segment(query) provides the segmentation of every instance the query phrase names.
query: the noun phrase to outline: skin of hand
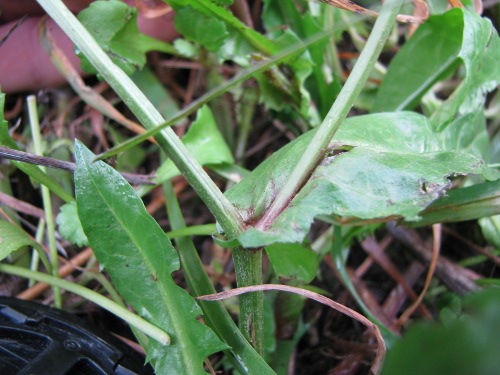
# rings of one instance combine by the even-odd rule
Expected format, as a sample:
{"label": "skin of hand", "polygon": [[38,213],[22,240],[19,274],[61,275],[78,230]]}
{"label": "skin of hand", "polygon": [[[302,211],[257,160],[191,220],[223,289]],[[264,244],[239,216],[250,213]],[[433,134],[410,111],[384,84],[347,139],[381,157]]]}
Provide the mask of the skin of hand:
{"label": "skin of hand", "polygon": [[[37,26],[44,15],[43,9],[33,0],[0,0],[0,39],[2,39],[22,17],[27,16],[12,32],[0,47],[0,87],[2,92],[7,94],[27,91],[31,91],[63,85],[65,81],[52,62],[39,42]],[[147,18],[139,12],[138,23],[140,31],[150,36],[167,41],[173,40],[177,35],[173,25],[173,12],[154,18]],[[79,58],[74,54],[74,45],[59,27],[50,18],[47,23],[47,27],[50,31],[59,47],[66,53],[74,67],[82,74]],[[87,7],[93,1],[89,0],[65,0],[64,2],[72,12],[76,13]],[[131,5],[134,5],[134,0],[124,0]]]}

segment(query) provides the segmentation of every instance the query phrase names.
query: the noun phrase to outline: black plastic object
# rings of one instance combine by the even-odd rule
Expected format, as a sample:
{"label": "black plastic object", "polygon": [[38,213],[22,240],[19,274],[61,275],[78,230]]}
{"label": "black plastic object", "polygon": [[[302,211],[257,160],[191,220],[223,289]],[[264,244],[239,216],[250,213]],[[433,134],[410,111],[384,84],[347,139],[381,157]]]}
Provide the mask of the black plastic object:
{"label": "black plastic object", "polygon": [[12,298],[0,297],[0,375],[7,375],[15,374],[22,375],[146,375],[154,374],[150,366],[144,366],[144,359],[119,340],[107,333],[99,330],[88,323],[62,311],[50,308],[40,304],[19,300]]}

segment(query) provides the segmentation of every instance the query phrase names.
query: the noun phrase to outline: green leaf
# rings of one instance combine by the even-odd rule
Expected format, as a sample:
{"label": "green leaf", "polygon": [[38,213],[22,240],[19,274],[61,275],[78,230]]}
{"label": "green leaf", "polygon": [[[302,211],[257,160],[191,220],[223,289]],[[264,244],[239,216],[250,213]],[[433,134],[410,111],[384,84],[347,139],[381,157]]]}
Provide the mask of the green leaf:
{"label": "green leaf", "polygon": [[455,9],[445,14],[430,17],[424,24],[420,25],[416,32],[403,46],[390,63],[387,72],[377,93],[372,112],[384,112],[411,109],[416,106],[424,93],[437,81],[452,68],[456,67],[456,63],[463,41],[464,21],[463,12]]}
{"label": "green leaf", "polygon": [[59,228],[59,232],[63,238],[79,246],[88,246],[88,240],[83,230],[78,214],[77,209],[76,202],[71,202],[62,206],[61,206],[59,214],[58,213],[56,221]]}
{"label": "green leaf", "polygon": [[[437,81],[457,66],[457,62],[462,61],[465,67],[465,78],[458,88],[433,116],[433,121],[437,126],[444,127],[453,122],[455,116],[464,117],[470,113],[477,117],[477,112],[482,112],[486,93],[497,87],[500,81],[500,68],[497,63],[500,56],[500,40],[490,21],[466,10],[455,8],[442,15],[430,17],[401,49],[389,66],[388,71],[377,94],[373,110],[377,112],[406,109],[414,107],[426,91]],[[457,124],[449,131],[455,135],[462,132],[462,125],[471,122],[463,120],[461,124]],[[473,127],[476,135],[483,131],[484,125]]]}
{"label": "green leaf", "polygon": [[[449,151],[443,146],[439,136],[423,116],[406,112],[368,115],[347,119],[330,145],[327,153],[307,182],[282,213],[270,223],[257,223],[282,187],[313,135],[313,131],[303,135],[274,154],[258,167],[245,179],[226,193],[231,202],[236,206],[245,222],[255,227],[249,229],[237,238],[244,247],[257,247],[279,242],[284,243],[301,242],[315,217],[319,215],[336,215],[366,219],[381,218],[396,216],[415,221],[420,211],[445,193],[450,186],[448,177],[459,174],[481,174],[490,179],[498,178],[498,174],[488,169],[480,159],[466,152]],[[343,149],[352,151],[338,153]]]}
{"label": "green leaf", "polygon": [[492,288],[468,297],[466,304],[467,313],[444,325],[433,323],[419,324],[411,327],[401,341],[397,342],[388,353],[381,375],[397,375],[401,374],[410,375],[432,374],[449,375],[485,375],[496,374],[500,365],[500,358],[498,354],[498,338],[500,334],[500,293],[498,288]]}
{"label": "green leaf", "polygon": [[225,23],[213,17],[208,16],[194,9],[190,6],[186,6],[177,11],[174,20],[176,29],[188,39],[194,42],[196,42],[210,51],[216,51],[222,46],[228,34]]}
{"label": "green leaf", "polygon": [[[462,9],[457,9],[462,15],[464,19],[463,42],[458,56],[463,62],[465,69],[465,77],[461,84],[432,117],[432,122],[441,128],[451,125],[456,117],[463,117],[469,114],[484,110],[485,95],[496,88],[500,82],[500,67],[498,63],[500,56],[500,39],[490,20],[480,17],[476,14]],[[452,131],[459,131],[457,128]]]}
{"label": "green leaf", "polygon": [[229,6],[233,4],[234,0],[213,0],[216,4],[225,6]]}
{"label": "green leaf", "polygon": [[483,19],[471,12],[462,11],[464,19],[463,44],[458,57],[463,61],[465,68],[465,78],[456,90],[441,106],[432,117],[433,123],[440,129],[450,148],[467,148],[474,154],[485,160],[489,159],[488,136],[484,114],[484,106],[486,94],[496,88],[500,82],[500,69],[497,63],[500,58],[500,38],[488,19]]}
{"label": "green leaf", "polygon": [[227,27],[229,32],[234,32],[238,33],[252,46],[262,53],[269,55],[275,53],[276,51],[274,44],[264,36],[243,23],[229,11],[218,2],[210,0],[199,0],[195,1],[187,0],[163,0],[170,4],[177,12],[183,8],[188,6],[196,11],[204,14],[212,19],[217,19],[223,22]]}
{"label": "green leaf", "polygon": [[481,158],[486,161],[490,159],[489,154],[489,136],[487,130],[485,117],[482,109],[459,116],[450,124],[441,131],[441,134],[443,145],[450,149],[466,151]]}
{"label": "green leaf", "polygon": [[315,277],[319,262],[317,254],[309,248],[296,244],[274,244],[266,247],[266,252],[273,267],[276,276],[294,279],[296,281],[302,283],[310,283]]}
{"label": "green leaf", "polygon": [[[108,1],[95,1],[91,3],[89,7],[79,13],[78,18],[96,40],[101,47],[109,56],[123,71],[129,75],[142,68],[146,62],[146,52],[154,50],[170,53],[175,53],[175,49],[170,45],[140,33],[137,24],[137,10],[128,6],[126,3],[116,0]],[[96,70],[82,53],[78,53],[82,61],[82,69],[90,73],[95,74]]]}
{"label": "green leaf", "polygon": [[179,268],[179,258],[164,232],[149,214],[131,186],[114,170],[108,165],[102,162],[91,163],[94,155],[78,141],[75,145],[75,156],[77,163],[75,174],[75,184],[78,212],[82,225],[97,258],[103,268],[107,270],[119,292],[136,310],[142,316],[164,330],[172,337],[172,344],[167,347],[151,341],[147,347],[148,359],[153,362],[156,372],[160,374],[203,374],[202,362],[208,355],[226,348],[209,328],[197,321],[196,317],[201,314],[201,310],[185,290],[176,285],[171,274]]}
{"label": "green leaf", "polygon": [[[233,164],[234,162],[231,152],[218,128],[213,115],[209,107],[206,105],[199,109],[195,120],[182,140],[190,152],[201,165],[220,165]],[[167,160],[157,171],[156,183],[160,183],[180,174],[180,173],[171,160]]]}
{"label": "green leaf", "polygon": [[[310,123],[316,125],[320,122],[317,114],[312,106],[309,93],[304,86],[305,81],[310,75],[314,64],[308,51],[299,54],[293,55],[285,61],[287,74],[277,68],[274,68],[260,75],[256,76],[261,90],[261,97],[260,101],[269,108],[278,111],[282,111],[287,104],[292,104],[297,108],[304,118],[308,119]],[[301,43],[299,37],[290,30],[286,30],[275,42],[280,50],[284,50],[292,45]],[[289,75],[292,77],[285,77]]]}
{"label": "green leaf", "polygon": [[[8,122],[5,120],[4,115],[5,98],[5,94],[0,92],[0,129],[7,129],[8,127]],[[0,137],[3,137],[1,139],[6,135],[1,133],[0,132]],[[9,137],[7,136],[7,138],[11,138]]]}
{"label": "green leaf", "polygon": [[39,254],[45,266],[50,270],[50,264],[44,251],[40,244],[30,238],[28,234],[18,226],[10,222],[4,220],[0,220],[0,260],[2,260],[9,256],[13,252],[27,246],[33,247]]}

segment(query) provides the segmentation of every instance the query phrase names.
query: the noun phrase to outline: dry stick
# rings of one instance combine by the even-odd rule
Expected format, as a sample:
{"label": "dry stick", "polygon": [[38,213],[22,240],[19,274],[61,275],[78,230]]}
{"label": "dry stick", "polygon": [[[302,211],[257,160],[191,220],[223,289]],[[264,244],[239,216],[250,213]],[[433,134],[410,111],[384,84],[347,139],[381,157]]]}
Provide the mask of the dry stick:
{"label": "dry stick", "polygon": [[463,10],[464,6],[460,0],[448,0],[449,4],[454,8],[462,8]]}
{"label": "dry stick", "polygon": [[[65,170],[72,172],[75,170],[75,164],[71,162],[56,159],[48,157],[40,156],[17,150],[2,146],[0,146],[0,158],[4,158],[28,163],[38,165]],[[121,173],[122,175],[129,183],[139,185],[141,184],[146,185],[153,185],[152,179],[156,176],[150,175],[143,175],[127,173]]]}
{"label": "dry stick", "polygon": [[277,290],[285,292],[297,294],[314,300],[344,314],[358,321],[367,327],[372,329],[378,344],[378,348],[376,356],[371,367],[371,373],[378,374],[380,370],[386,351],[385,343],[378,326],[373,323],[365,317],[357,312],[343,305],[317,293],[303,289],[286,285],[272,284],[264,284],[260,285],[237,288],[229,291],[196,297],[197,300],[216,301],[225,299],[250,292]]}
{"label": "dry stick", "polygon": [[424,287],[417,299],[412,304],[401,316],[394,325],[395,328],[399,330],[402,325],[406,322],[420,304],[428,289],[432,280],[435,271],[439,256],[441,244],[442,224],[435,224],[432,226],[433,232],[433,248],[431,261],[429,265],[429,269],[426,278]]}
{"label": "dry stick", "polygon": [[[379,13],[376,12],[363,7],[357,4],[350,0],[319,0],[329,5],[356,13],[363,14],[374,17],[378,17]],[[416,16],[408,15],[397,15],[396,18],[399,22],[408,23],[422,23],[426,18]],[[460,1],[458,0],[449,0],[452,1]]]}

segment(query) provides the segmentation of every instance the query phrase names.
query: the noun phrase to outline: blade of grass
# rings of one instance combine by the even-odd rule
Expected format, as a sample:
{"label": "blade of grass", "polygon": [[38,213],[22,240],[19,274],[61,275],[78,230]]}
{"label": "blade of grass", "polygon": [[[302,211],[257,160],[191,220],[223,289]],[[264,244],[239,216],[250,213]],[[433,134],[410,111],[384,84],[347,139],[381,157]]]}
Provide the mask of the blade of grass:
{"label": "blade of grass", "polygon": [[[269,55],[276,51],[276,46],[272,41],[248,26],[242,22],[229,11],[215,2],[210,0],[196,0],[198,1],[187,2],[191,6],[200,10],[204,10],[213,16],[223,21],[227,25],[233,28],[242,35],[242,36],[246,41],[260,52]],[[175,7],[180,7],[185,6],[186,2],[177,0],[169,0],[168,2]]]}
{"label": "blade of grass", "polygon": [[[45,219],[41,218],[39,221],[35,237],[35,241],[39,243],[42,241],[45,233]],[[35,248],[33,248],[30,264],[30,270],[35,271],[38,269],[39,265],[40,256],[39,255]],[[35,284],[35,280],[29,280],[28,287],[30,288]]]}
{"label": "blade of grass", "polygon": [[342,242],[342,235],[341,226],[337,225],[333,226],[334,231],[332,240],[330,246],[330,253],[336,267],[345,286],[348,290],[368,319],[378,326],[384,337],[386,343],[389,347],[394,343],[397,338],[396,334],[394,333],[379,320],[370,310],[366,305],[354,286],[351,276],[347,273],[346,262],[347,261]]}

